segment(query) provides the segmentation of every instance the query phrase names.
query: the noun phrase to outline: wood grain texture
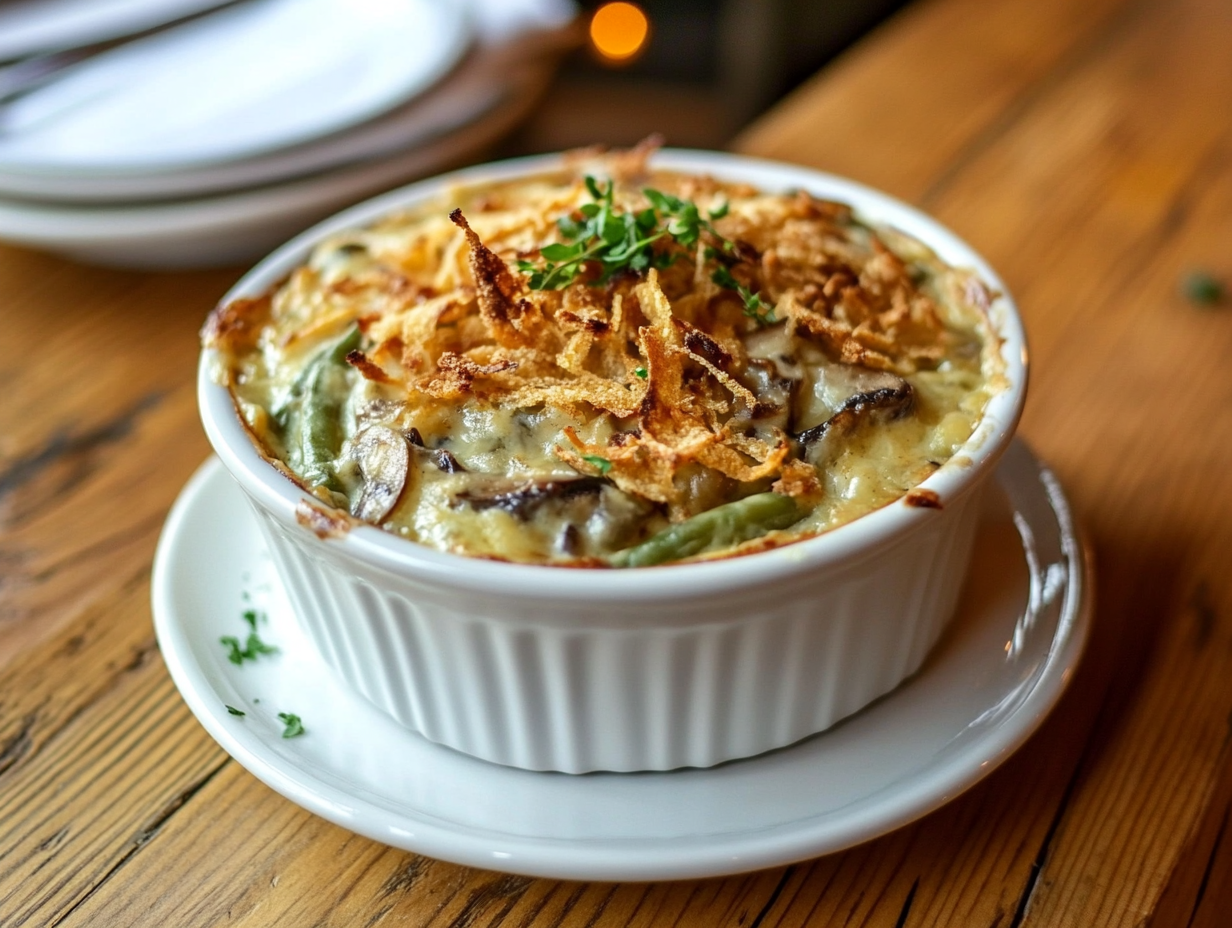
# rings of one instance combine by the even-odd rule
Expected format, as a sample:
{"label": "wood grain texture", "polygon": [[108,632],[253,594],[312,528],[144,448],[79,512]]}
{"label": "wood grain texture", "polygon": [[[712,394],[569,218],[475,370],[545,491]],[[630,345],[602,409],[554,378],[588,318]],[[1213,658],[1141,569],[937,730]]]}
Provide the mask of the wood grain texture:
{"label": "wood grain texture", "polygon": [[96,599],[148,567],[159,528],[175,492],[209,449],[194,422],[195,398],[191,375],[197,350],[196,332],[206,312],[237,272],[150,275],[82,267],[24,250],[0,247],[0,288],[4,334],[0,344],[0,467],[0,667],[36,641],[52,633]]}
{"label": "wood grain texture", "polygon": [[847,174],[919,203],[969,240],[997,266],[1021,305],[1033,351],[1032,385],[1022,432],[1066,485],[1097,556],[1098,608],[1088,656],[1057,710],[1022,750],[973,790],[919,822],[847,852],[736,878],[651,885],[559,883],[472,870],[383,847],[312,816],[278,797],[218,750],[175,695],[152,638],[147,574],[157,532],[175,494],[207,451],[197,425],[192,381],[199,321],[236,272],[149,275],[84,268],[27,251],[0,248],[0,396],[0,763],[0,926],[125,926],[530,926],[534,928],[860,926],[871,928],[1089,926],[1223,928],[1232,912],[1232,539],[1232,307],[1201,311],[1178,295],[1178,278],[1195,266],[1232,281],[1232,8],[1216,0],[928,0],[910,7],[736,140],[740,150]]}
{"label": "wood grain texture", "polygon": [[981,148],[985,138],[1000,132],[1037,93],[1059,80],[1071,63],[1096,53],[1130,5],[1124,0],[1005,2],[986,3],[981,0],[935,0],[913,5],[856,46],[742,134],[734,147],[764,157],[804,164],[866,182],[907,200],[917,200],[956,172]]}

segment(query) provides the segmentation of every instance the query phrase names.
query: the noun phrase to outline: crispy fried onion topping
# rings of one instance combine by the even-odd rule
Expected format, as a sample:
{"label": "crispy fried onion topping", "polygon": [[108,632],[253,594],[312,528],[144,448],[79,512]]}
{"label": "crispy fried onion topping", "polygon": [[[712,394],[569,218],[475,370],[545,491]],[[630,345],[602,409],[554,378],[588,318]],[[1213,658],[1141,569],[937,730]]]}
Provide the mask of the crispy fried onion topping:
{"label": "crispy fried onion topping", "polygon": [[[364,377],[401,398],[415,424],[442,420],[460,403],[563,410],[575,420],[555,450],[558,457],[583,474],[602,474],[622,490],[665,505],[679,518],[689,476],[700,467],[740,484],[763,481],[779,493],[814,498],[821,492],[814,469],[795,455],[793,441],[777,427],[755,423],[768,406],[755,392],[743,339],[768,321],[749,317],[739,295],[711,279],[716,261],[775,310],[771,323],[820,348],[831,360],[904,374],[942,359],[949,337],[932,298],[917,285],[918,271],[884,245],[877,233],[854,221],[849,208],[805,195],[773,196],[707,179],[667,176],[648,180],[706,208],[725,203],[731,207],[714,225],[732,246],[718,251],[704,238],[688,250],[666,238],[658,247],[676,254],[671,265],[639,275],[627,271],[596,287],[599,268],[587,268],[564,290],[530,290],[526,275],[510,267],[516,259],[539,259],[539,248],[557,240],[555,221],[589,201],[582,182],[495,189],[445,217],[392,220],[362,233],[347,233],[366,248],[366,259],[341,276],[315,266],[299,269],[273,302],[273,323],[282,344],[293,344],[301,331],[359,320],[369,347],[346,358]],[[640,179],[618,188],[617,206],[626,210],[645,210],[643,158],[630,156],[611,173]],[[246,306],[212,320],[214,338],[243,340],[248,330]],[[598,417],[607,417],[607,428],[589,428]]]}

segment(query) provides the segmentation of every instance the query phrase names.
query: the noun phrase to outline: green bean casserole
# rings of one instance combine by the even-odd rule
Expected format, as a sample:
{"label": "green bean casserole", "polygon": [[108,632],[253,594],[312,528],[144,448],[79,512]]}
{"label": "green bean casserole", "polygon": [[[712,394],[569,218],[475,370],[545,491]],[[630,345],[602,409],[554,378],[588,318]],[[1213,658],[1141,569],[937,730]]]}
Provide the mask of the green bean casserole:
{"label": "green bean casserole", "polygon": [[[439,202],[328,239],[272,293],[219,306],[202,334],[220,358],[212,375],[228,386],[252,436],[270,461],[331,508],[438,550],[512,561],[590,567],[628,567],[743,554],[809,538],[906,496],[969,439],[990,396],[1004,385],[987,313],[992,295],[971,271],[949,267],[924,245],[900,232],[865,221],[848,206],[799,191],[767,192],[706,177],[651,171],[636,151],[528,180],[455,190]],[[918,505],[944,505],[933,494],[907,496]]]}

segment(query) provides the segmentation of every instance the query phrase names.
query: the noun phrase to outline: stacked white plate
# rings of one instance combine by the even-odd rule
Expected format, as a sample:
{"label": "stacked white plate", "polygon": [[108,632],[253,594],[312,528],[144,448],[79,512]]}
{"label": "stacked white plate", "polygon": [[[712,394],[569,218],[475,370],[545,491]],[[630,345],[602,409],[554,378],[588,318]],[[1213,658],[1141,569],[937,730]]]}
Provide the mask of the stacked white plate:
{"label": "stacked white plate", "polygon": [[571,0],[91,0],[21,0],[0,5],[0,61],[0,93],[42,73],[50,76],[0,103],[0,237],[94,263],[136,267],[189,267],[250,261],[306,226],[355,200],[474,157],[523,118],[548,81],[560,53],[570,42]]}

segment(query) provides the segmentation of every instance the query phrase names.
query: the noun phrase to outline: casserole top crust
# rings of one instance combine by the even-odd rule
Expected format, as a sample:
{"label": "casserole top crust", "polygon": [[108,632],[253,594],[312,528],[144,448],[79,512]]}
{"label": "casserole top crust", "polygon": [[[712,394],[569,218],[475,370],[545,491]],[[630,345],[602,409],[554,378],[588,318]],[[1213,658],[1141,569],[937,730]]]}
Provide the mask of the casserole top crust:
{"label": "casserole top crust", "polygon": [[[971,271],[949,267],[915,238],[863,221],[850,207],[801,192],[767,192],[706,177],[649,171],[644,150],[573,163],[554,175],[453,191],[442,201],[327,240],[280,286],[259,298],[238,300],[215,309],[202,336],[218,353],[214,377],[228,386],[254,439],[268,459],[324,502],[413,540],[446,551],[526,562],[584,566],[636,566],[747,553],[811,537],[904,496],[945,462],[971,435],[989,398],[1006,385],[987,311],[992,295]],[[917,491],[907,501],[939,506],[935,495]]]}

